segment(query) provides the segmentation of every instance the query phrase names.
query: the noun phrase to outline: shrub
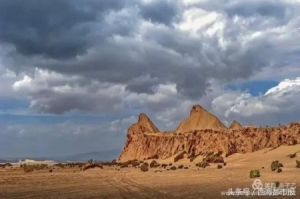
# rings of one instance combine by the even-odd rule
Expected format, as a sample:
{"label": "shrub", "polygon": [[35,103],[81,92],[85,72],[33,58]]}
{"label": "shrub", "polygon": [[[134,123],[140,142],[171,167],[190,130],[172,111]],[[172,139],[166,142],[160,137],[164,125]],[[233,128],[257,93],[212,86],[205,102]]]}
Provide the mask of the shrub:
{"label": "shrub", "polygon": [[260,171],[258,170],[251,170],[250,173],[250,178],[253,178],[260,177]]}
{"label": "shrub", "polygon": [[225,162],[224,161],[223,166],[226,166],[228,164]]}
{"label": "shrub", "polygon": [[184,165],[180,165],[179,164],[178,169],[183,169],[184,167]]}
{"label": "shrub", "polygon": [[295,158],[297,156],[295,152],[294,154],[289,154],[288,157],[293,158]]}
{"label": "shrub", "polygon": [[33,172],[34,170],[34,166],[30,165],[28,165],[24,164],[23,167],[24,172],[28,173],[29,172]]}
{"label": "shrub", "polygon": [[35,170],[41,170],[49,168],[48,167],[48,165],[46,164],[37,164],[33,165]]}
{"label": "shrub", "polygon": [[156,168],[160,166],[154,159],[150,164],[150,168]]}
{"label": "shrub", "polygon": [[279,187],[280,183],[279,181],[275,181],[274,183],[277,189]]}
{"label": "shrub", "polygon": [[218,165],[217,168],[219,169],[223,168],[222,165]]}
{"label": "shrub", "polygon": [[144,163],[144,164],[141,165],[140,170],[144,172],[147,172],[149,170],[148,165]]}
{"label": "shrub", "polygon": [[282,171],[281,167],[280,169],[279,167],[277,170],[277,173],[281,173]]}
{"label": "shrub", "polygon": [[279,168],[283,167],[283,164],[281,163],[277,160],[275,161],[273,161],[271,165],[271,170],[274,171],[278,169]]}
{"label": "shrub", "polygon": [[57,167],[64,168],[65,166],[65,165],[61,163],[59,163],[57,164],[53,165]]}
{"label": "shrub", "polygon": [[165,164],[160,165],[164,168],[165,168],[169,165]]}
{"label": "shrub", "polygon": [[87,162],[87,164],[83,166],[82,170],[85,171],[85,170],[97,167],[103,169],[102,163],[93,162],[92,164],[90,160],[88,164]]}
{"label": "shrub", "polygon": [[172,163],[169,163],[169,166],[172,166]]}
{"label": "shrub", "polygon": [[296,160],[296,168],[300,168],[300,160]]}
{"label": "shrub", "polygon": [[279,161],[277,160],[278,161],[273,161],[271,164],[271,170],[274,171],[278,169]]}
{"label": "shrub", "polygon": [[49,172],[53,172],[52,168],[51,170],[50,168]]}
{"label": "shrub", "polygon": [[201,163],[197,163],[196,166],[200,167],[205,168],[210,165],[209,164],[208,162],[199,162]]}
{"label": "shrub", "polygon": [[188,167],[184,167],[184,169],[188,169]]}
{"label": "shrub", "polygon": [[174,170],[178,169],[174,166],[172,166],[171,168],[170,166],[170,170]]}

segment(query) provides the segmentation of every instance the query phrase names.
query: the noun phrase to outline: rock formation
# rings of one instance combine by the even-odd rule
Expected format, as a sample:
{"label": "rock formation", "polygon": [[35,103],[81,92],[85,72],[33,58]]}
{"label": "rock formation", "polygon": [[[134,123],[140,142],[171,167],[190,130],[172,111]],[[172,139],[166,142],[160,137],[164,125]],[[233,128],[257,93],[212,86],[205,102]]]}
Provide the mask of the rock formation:
{"label": "rock formation", "polygon": [[163,133],[159,131],[149,118],[145,114],[141,114],[137,123],[129,127],[127,135],[127,140],[124,147],[117,161],[122,162],[135,159],[142,160],[150,157],[157,156],[161,159],[170,158],[177,154],[184,152],[190,157],[194,157],[204,153],[215,152],[222,152],[228,156],[235,153],[244,153],[253,152],[265,148],[270,148],[277,147],[281,145],[292,145],[300,143],[300,123],[292,123],[286,126],[261,128],[255,127],[240,127],[235,123],[232,128],[228,129],[221,123],[217,117],[211,114],[199,105],[194,105],[190,112],[190,116],[186,119],[173,131]]}
{"label": "rock formation", "polygon": [[229,128],[230,129],[239,129],[243,127],[240,123],[235,120],[231,123],[231,124]]}
{"label": "rock formation", "polygon": [[199,105],[194,105],[191,110],[190,112],[190,116],[181,122],[174,132],[179,133],[183,133],[195,130],[200,130],[207,129],[218,130],[227,129],[227,127],[215,116],[207,111],[202,107]]}

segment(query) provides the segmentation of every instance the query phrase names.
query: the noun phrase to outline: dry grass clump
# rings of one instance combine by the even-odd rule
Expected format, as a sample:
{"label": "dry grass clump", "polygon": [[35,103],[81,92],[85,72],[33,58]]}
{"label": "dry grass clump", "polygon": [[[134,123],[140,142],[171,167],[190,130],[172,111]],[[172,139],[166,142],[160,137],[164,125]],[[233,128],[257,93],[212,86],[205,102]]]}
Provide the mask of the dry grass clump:
{"label": "dry grass clump", "polygon": [[23,167],[24,172],[29,173],[29,172],[33,172],[34,170],[34,165],[28,165],[24,164]]}

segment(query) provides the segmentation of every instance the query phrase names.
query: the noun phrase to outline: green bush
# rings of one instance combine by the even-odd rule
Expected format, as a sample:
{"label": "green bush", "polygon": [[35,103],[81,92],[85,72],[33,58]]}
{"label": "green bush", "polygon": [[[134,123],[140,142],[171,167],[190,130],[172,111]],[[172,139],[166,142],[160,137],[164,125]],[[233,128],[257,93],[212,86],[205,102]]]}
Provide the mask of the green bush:
{"label": "green bush", "polygon": [[250,178],[255,178],[260,177],[260,171],[258,170],[251,170],[250,173]]}
{"label": "green bush", "polygon": [[273,171],[277,170],[279,165],[279,161],[277,159],[275,162],[274,160],[271,164],[271,170]]}

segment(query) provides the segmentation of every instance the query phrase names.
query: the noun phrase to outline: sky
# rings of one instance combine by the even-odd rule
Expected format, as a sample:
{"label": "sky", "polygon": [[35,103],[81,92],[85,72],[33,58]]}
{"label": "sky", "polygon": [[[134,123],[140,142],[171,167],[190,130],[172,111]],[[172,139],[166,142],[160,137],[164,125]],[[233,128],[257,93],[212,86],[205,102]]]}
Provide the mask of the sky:
{"label": "sky", "polygon": [[300,0],[105,0],[54,0],[50,1],[30,0],[1,0],[0,5],[0,157],[12,157],[65,155],[95,151],[102,151],[123,148],[128,127],[137,121],[138,115],[142,112],[147,114],[161,131],[172,130],[188,115],[192,105],[199,104],[214,114],[227,126],[235,119],[243,125],[250,124],[260,126],[286,124],[300,119],[300,17]]}

